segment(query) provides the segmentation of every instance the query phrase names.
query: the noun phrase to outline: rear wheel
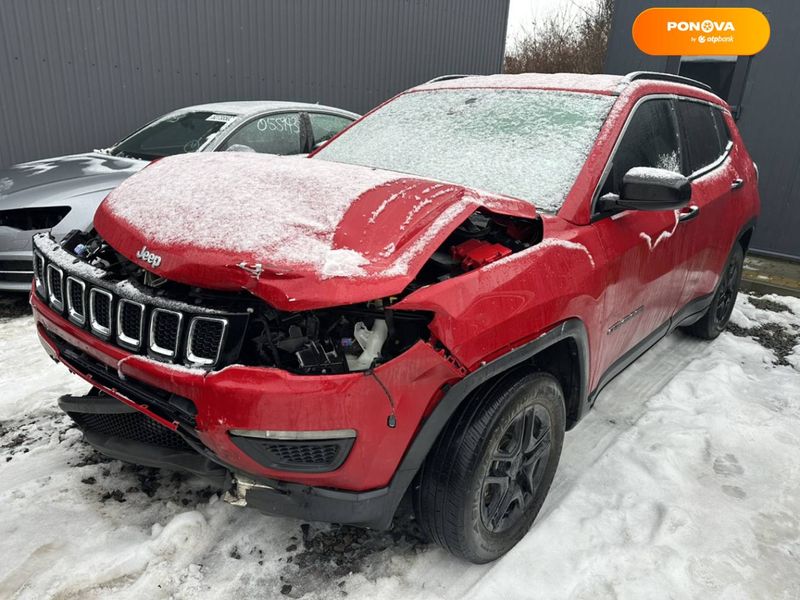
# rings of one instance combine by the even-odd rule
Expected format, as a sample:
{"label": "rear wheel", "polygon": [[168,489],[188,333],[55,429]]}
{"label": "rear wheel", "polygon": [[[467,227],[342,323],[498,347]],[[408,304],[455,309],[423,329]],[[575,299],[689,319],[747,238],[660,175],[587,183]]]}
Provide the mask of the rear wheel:
{"label": "rear wheel", "polygon": [[741,280],[744,257],[744,253],[740,244],[737,242],[722,272],[718,286],[711,304],[702,318],[684,329],[690,334],[700,338],[710,340],[716,338],[725,328],[733,311]]}
{"label": "rear wheel", "polygon": [[474,395],[450,422],[423,465],[415,490],[415,512],[421,527],[431,539],[459,557],[478,563],[488,562],[504,554],[525,535],[537,515],[548,492],[558,464],[565,432],[565,412],[563,394],[559,382],[550,374],[536,373],[498,383]]}

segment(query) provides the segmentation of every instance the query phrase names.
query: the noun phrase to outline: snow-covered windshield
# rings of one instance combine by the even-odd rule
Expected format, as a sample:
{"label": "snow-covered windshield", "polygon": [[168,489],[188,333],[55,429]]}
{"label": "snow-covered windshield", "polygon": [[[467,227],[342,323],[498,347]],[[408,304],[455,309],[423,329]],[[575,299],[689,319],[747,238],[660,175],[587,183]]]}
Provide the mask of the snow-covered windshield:
{"label": "snow-covered windshield", "polygon": [[555,91],[499,89],[444,89],[411,92],[398,97],[347,130],[315,155],[320,159],[375,167],[423,176],[527,200],[546,211],[556,211],[562,204],[584,162],[615,99],[609,95]]}
{"label": "snow-covered windshield", "polygon": [[109,153],[115,155],[150,160],[173,155],[197,151],[229,121],[235,119],[233,115],[212,113],[207,111],[174,113],[149,124],[114,146]]}

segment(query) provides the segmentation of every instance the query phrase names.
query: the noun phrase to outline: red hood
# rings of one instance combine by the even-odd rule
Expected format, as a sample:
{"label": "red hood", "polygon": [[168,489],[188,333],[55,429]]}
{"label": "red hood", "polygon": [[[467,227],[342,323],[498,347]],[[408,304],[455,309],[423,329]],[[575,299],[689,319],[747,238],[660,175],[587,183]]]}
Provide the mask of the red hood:
{"label": "red hood", "polygon": [[280,309],[296,310],[355,303],[397,294],[404,289],[446,237],[480,206],[495,213],[531,218],[537,215],[533,206],[523,201],[480,193],[455,185],[411,177],[397,173],[315,159],[278,157],[248,153],[199,153],[162,159],[129,179],[107,197],[95,215],[95,227],[111,246],[133,261],[160,276],[194,286],[222,290],[246,289]]}

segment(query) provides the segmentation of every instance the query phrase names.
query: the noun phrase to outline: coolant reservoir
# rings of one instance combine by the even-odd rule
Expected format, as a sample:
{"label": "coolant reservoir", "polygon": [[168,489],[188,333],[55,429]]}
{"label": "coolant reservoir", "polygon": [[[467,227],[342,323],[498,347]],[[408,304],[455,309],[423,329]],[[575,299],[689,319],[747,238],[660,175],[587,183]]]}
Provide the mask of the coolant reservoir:
{"label": "coolant reservoir", "polygon": [[363,351],[358,357],[347,355],[347,362],[350,371],[359,371],[368,369],[379,355],[388,335],[388,328],[384,319],[376,319],[371,330],[367,328],[363,322],[356,322],[354,329],[354,337],[361,347]]}

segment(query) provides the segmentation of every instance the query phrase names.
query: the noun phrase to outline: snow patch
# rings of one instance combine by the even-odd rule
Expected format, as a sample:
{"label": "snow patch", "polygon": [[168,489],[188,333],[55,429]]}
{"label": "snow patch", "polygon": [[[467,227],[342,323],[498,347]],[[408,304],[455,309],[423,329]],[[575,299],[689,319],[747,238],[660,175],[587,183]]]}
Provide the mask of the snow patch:
{"label": "snow patch", "polygon": [[471,76],[424,84],[414,89],[421,90],[440,89],[483,88],[511,89],[526,88],[572,90],[579,90],[611,93],[618,92],[626,86],[627,82],[624,76],[601,74],[556,73],[552,74],[538,73],[522,73],[518,74],[498,74],[483,76]]}
{"label": "snow patch", "polygon": [[[399,96],[345,131],[315,155],[315,159],[387,169],[524,200],[545,211],[555,212],[562,205],[597,138],[598,133],[615,100],[615,96],[550,90],[495,89],[491,90],[441,89],[435,86]],[[391,197],[373,213],[373,219],[392,201]]]}
{"label": "snow patch", "polygon": [[650,167],[639,166],[631,168],[628,172],[631,176],[657,181],[666,182],[673,181],[676,177],[680,177],[679,168],[677,165],[677,155],[674,153],[659,155],[658,160],[659,165],[675,165],[675,168],[669,168],[668,166]]}
{"label": "snow patch", "polygon": [[[167,470],[155,474],[115,461],[101,462],[55,405],[59,395],[85,393],[89,386],[49,359],[39,346],[31,316],[0,322],[0,506],[0,598],[280,598],[287,581],[295,585],[288,597],[335,598],[347,593],[348,600],[528,598],[793,598],[800,594],[797,559],[800,548],[800,499],[797,488],[797,466],[800,462],[800,372],[772,365],[771,353],[753,340],[724,333],[710,344],[675,332],[660,342],[610,383],[579,427],[566,435],[562,457],[549,495],[532,529],[508,555],[488,565],[468,565],[432,545],[404,551],[401,544],[389,541],[355,565],[329,545],[318,554],[334,566],[323,574],[319,562],[303,562],[301,521],[266,516],[222,503],[197,479],[175,481]],[[769,296],[791,309],[769,317],[740,294],[736,309],[752,320],[785,319],[788,327],[800,328],[800,300]],[[331,533],[330,538],[356,537],[346,528],[311,525]],[[150,497],[142,491],[140,478],[150,478],[161,486]],[[368,532],[367,544],[387,534]]]}
{"label": "snow patch", "polygon": [[439,233],[449,225],[470,206],[474,205],[474,201],[471,197],[464,196],[461,200],[453,204],[440,214],[431,226],[421,235],[396,259],[392,265],[382,273],[383,277],[393,277],[406,275],[411,261],[418,256]]}
{"label": "snow patch", "polygon": [[13,182],[9,177],[0,178],[0,198],[2,195],[13,187]]}
{"label": "snow patch", "polygon": [[332,249],[325,255],[325,262],[321,270],[321,274],[323,279],[335,277],[351,277],[364,276],[366,272],[361,268],[369,262],[363,255],[353,250],[347,249]]}
{"label": "snow patch", "polygon": [[261,261],[310,268],[328,277],[363,276],[363,258],[350,248],[333,248],[333,236],[346,211],[363,192],[399,178],[397,174],[361,167],[295,157],[282,157],[244,153],[201,153],[169,157],[155,163],[140,175],[127,180],[109,196],[104,206],[109,211],[159,245],[189,245],[201,248],[243,252]]}
{"label": "snow patch", "polygon": [[587,248],[581,243],[555,238],[548,238],[529,248],[513,254],[491,263],[480,269],[485,271],[499,266],[504,265],[548,248],[559,247],[582,252],[590,262],[593,269],[596,265],[593,256]]}
{"label": "snow patch", "polygon": [[593,256],[583,244],[576,242],[554,238],[550,238],[542,241],[534,247],[536,248],[561,247],[582,252],[585,254],[593,268],[596,266]]}
{"label": "snow patch", "polygon": [[645,241],[651,253],[662,241],[663,241],[672,237],[679,223],[680,211],[674,211],[675,223],[671,230],[666,230],[660,233],[654,243],[651,236],[644,232],[639,233],[639,237]]}
{"label": "snow patch", "polygon": [[400,231],[404,230],[410,224],[417,213],[423,208],[428,205],[432,204],[433,201],[431,199],[427,199],[422,201],[417,204],[411,209],[401,225],[400,226]]}

